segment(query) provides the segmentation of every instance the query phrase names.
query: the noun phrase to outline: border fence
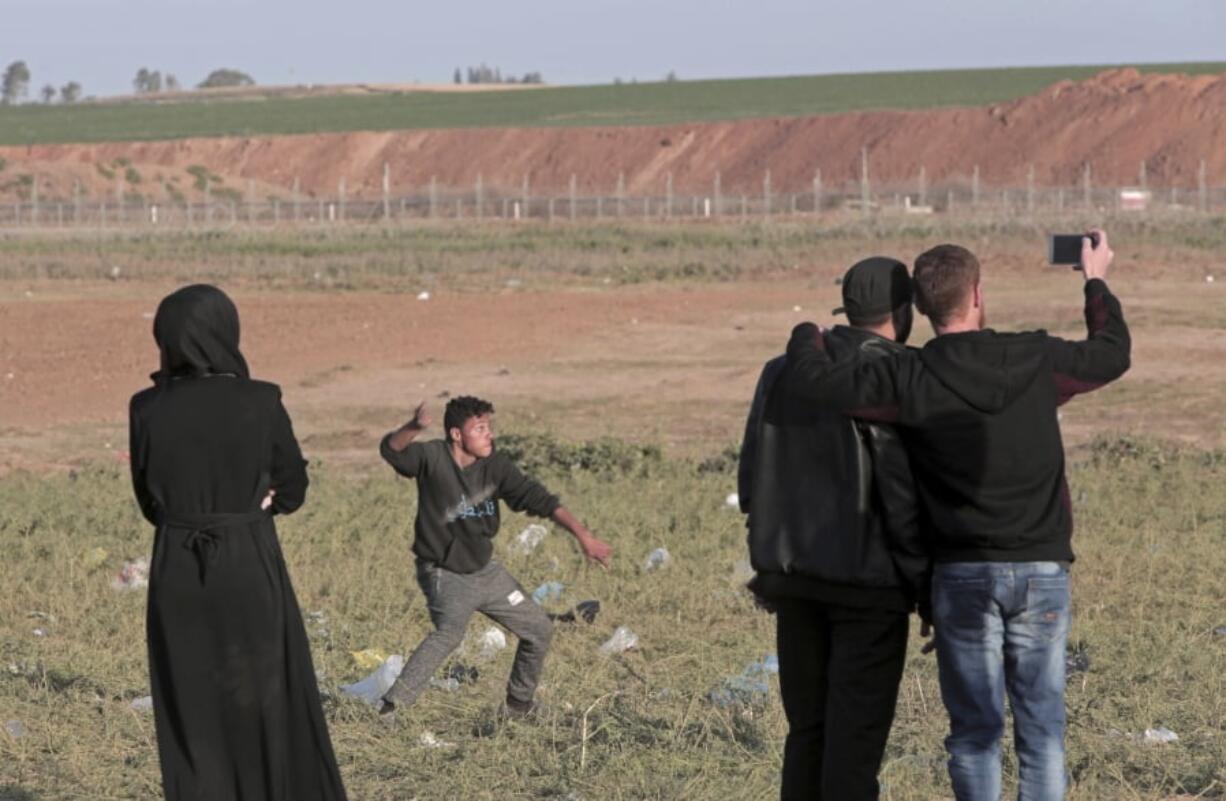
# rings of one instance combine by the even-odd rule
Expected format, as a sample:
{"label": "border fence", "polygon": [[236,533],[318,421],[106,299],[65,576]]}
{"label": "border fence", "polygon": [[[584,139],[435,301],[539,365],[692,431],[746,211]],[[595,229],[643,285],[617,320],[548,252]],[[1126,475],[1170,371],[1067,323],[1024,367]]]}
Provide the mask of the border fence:
{"label": "border fence", "polygon": [[297,192],[257,199],[253,182],[245,195],[230,187],[215,189],[206,184],[199,201],[179,197],[162,201],[125,192],[121,183],[110,197],[85,197],[78,187],[70,198],[38,198],[36,183],[26,199],[0,204],[0,229],[29,229],[87,227],[190,229],[194,227],[329,225],[364,223],[393,224],[435,219],[568,221],[573,220],[754,220],[826,213],[975,216],[1007,218],[1108,212],[1217,214],[1226,211],[1226,187],[1209,186],[1202,161],[1196,186],[1149,187],[1143,169],[1136,184],[1125,186],[1094,186],[1088,167],[1079,186],[1036,186],[1033,169],[1025,186],[982,186],[976,167],[969,180],[947,181],[929,187],[921,167],[914,181],[876,185],[868,180],[867,169],[860,180],[827,187],[818,171],[806,191],[772,192],[770,171],[765,171],[760,186],[725,191],[716,172],[707,191],[674,193],[671,173],[666,178],[661,192],[627,193],[623,176],[610,194],[581,193],[572,174],[568,190],[534,193],[526,176],[518,191],[485,187],[480,176],[470,188],[441,187],[435,179],[413,192],[393,194],[385,167],[382,193],[377,197],[348,197],[342,180],[335,194],[319,196]]}

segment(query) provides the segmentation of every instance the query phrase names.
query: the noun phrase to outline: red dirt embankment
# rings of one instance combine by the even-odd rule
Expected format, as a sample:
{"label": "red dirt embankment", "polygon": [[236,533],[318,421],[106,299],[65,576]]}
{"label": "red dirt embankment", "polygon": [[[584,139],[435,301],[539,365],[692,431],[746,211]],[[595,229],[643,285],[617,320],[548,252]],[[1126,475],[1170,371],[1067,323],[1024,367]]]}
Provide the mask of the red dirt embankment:
{"label": "red dirt embankment", "polygon": [[[1127,69],[1105,72],[1084,82],[1059,82],[1036,95],[988,107],[909,111],[876,111],[812,117],[646,127],[427,130],[0,148],[10,166],[0,176],[0,187],[22,172],[39,175],[40,198],[71,197],[73,180],[95,195],[114,191],[117,179],[102,174],[125,158],[143,177],[142,183],[124,188],[158,198],[176,192],[199,198],[186,168],[198,164],[224,179],[224,185],[245,194],[252,181],[258,197],[285,196],[297,177],[305,194],[334,194],[343,178],[350,196],[378,196],[385,163],[390,166],[394,194],[423,189],[433,175],[441,186],[470,190],[480,174],[487,189],[518,191],[526,174],[533,192],[564,190],[574,173],[581,191],[611,193],[624,173],[627,193],[662,192],[669,172],[677,192],[710,191],[717,170],[725,193],[760,192],[765,169],[771,170],[773,191],[800,191],[809,187],[817,169],[828,187],[859,179],[861,147],[868,148],[872,179],[880,184],[914,181],[922,165],[930,183],[968,179],[977,164],[984,184],[1022,186],[1032,165],[1039,185],[1076,185],[1089,163],[1096,183],[1121,185],[1136,182],[1142,160],[1154,185],[1195,186],[1201,158],[1211,180],[1226,178],[1226,76],[1146,75]],[[29,189],[10,184],[8,196]]]}

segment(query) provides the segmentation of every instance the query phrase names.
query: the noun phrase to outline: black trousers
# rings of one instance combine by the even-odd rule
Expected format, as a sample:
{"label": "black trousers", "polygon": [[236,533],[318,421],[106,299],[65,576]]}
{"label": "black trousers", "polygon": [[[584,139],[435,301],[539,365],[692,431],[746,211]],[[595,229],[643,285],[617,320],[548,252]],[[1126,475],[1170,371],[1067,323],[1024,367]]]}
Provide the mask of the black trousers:
{"label": "black trousers", "polygon": [[907,613],[841,606],[815,601],[787,599],[777,602],[777,643],[782,701],[789,726],[785,747],[781,795],[782,801],[874,801],[879,797],[878,773],[894,715],[905,660],[908,631]]}

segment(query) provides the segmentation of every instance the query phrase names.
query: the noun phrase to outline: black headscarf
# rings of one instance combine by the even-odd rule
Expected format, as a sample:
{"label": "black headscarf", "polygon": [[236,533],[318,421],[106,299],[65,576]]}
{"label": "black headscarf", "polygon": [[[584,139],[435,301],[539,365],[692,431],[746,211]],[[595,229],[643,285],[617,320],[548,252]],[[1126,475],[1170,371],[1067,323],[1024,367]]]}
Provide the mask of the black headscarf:
{"label": "black headscarf", "polygon": [[197,284],[184,287],[165,297],[160,303],[155,316],[153,334],[160,350],[161,368],[151,376],[157,384],[177,377],[231,374],[245,378],[249,377],[248,366],[239,349],[239,320],[236,307],[224,292],[211,285]]}

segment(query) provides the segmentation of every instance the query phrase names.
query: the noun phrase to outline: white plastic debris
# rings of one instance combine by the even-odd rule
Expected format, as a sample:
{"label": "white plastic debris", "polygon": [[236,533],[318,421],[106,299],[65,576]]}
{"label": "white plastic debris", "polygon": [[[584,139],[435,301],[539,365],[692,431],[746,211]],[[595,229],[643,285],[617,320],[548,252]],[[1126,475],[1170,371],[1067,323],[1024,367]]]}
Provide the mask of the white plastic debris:
{"label": "white plastic debris", "polygon": [[132,710],[140,712],[148,712],[153,710],[153,702],[151,696],[143,696],[133,700],[129,705]]}
{"label": "white plastic debris", "polygon": [[118,591],[142,589],[148,586],[148,563],[144,558],[126,562],[120,572],[111,582],[112,588]]}
{"label": "white plastic debris", "polygon": [[431,296],[429,291],[421,291],[417,296],[417,300],[422,301],[428,301]]}
{"label": "white plastic debris", "polygon": [[730,508],[737,509],[739,508],[739,497],[738,493],[734,492],[727,495],[725,499],[725,505]]}
{"label": "white plastic debris", "polygon": [[479,658],[487,661],[493,658],[500,651],[507,647],[507,643],[505,635],[502,630],[495,626],[491,626],[484,631],[479,639]]}
{"label": "white plastic debris", "polygon": [[23,724],[20,720],[13,719],[5,721],[4,726],[5,732],[10,736],[15,739],[21,738],[26,734],[26,730]]}
{"label": "white plastic debris", "polygon": [[802,311],[802,307],[798,305],[794,305],[793,308],[793,312],[800,312]]}
{"label": "white plastic debris", "polygon": [[443,679],[432,677],[428,683],[430,687],[448,692],[454,692],[458,690],[460,686],[460,682],[455,677],[450,677]]}
{"label": "white plastic debris", "polygon": [[34,636],[39,637],[45,637],[47,633],[45,629],[41,628],[35,628],[32,632]]}
{"label": "white plastic debris", "polygon": [[638,635],[633,632],[626,626],[619,626],[608,640],[599,647],[602,654],[609,655],[618,654],[637,647],[639,640]]}
{"label": "white plastic debris", "polygon": [[433,733],[426,731],[419,736],[418,741],[419,745],[426,748],[446,748],[451,747],[455,744],[437,738]]}
{"label": "white plastic debris", "polygon": [[533,600],[539,605],[543,605],[549,601],[556,601],[560,598],[564,590],[564,586],[562,582],[556,581],[549,581],[540,585],[532,594]]}
{"label": "white plastic debris", "polygon": [[397,654],[393,654],[376,670],[361,680],[352,684],[340,686],[341,692],[346,695],[357,698],[370,705],[377,706],[381,703],[382,696],[390,689],[404,667],[404,656]]}
{"label": "white plastic debris", "polygon": [[747,665],[740,675],[723,679],[722,683],[707,693],[707,698],[716,705],[722,707],[752,707],[765,703],[770,696],[770,683],[767,676],[779,673],[778,657],[772,654],[767,656],[760,662],[754,662]]}
{"label": "white plastic debris", "polygon": [[539,545],[548,534],[548,529],[541,524],[533,523],[524,528],[516,537],[514,543],[514,550],[519,553],[524,554],[529,554]]}
{"label": "white plastic debris", "polygon": [[650,572],[668,566],[671,561],[671,556],[666,547],[660,547],[652,551],[647,557],[644,563],[644,570]]}
{"label": "white plastic debris", "polygon": [[1216,636],[1221,636],[1226,637],[1226,625],[1225,625],[1214,628],[1213,633]]}
{"label": "white plastic debris", "polygon": [[1213,275],[1207,275],[1205,281],[1210,284],[1214,283],[1215,279]]}
{"label": "white plastic debris", "polygon": [[1149,743],[1160,744],[1175,742],[1179,739],[1177,734],[1170,730],[1164,727],[1146,729],[1144,733],[1144,740]]}

